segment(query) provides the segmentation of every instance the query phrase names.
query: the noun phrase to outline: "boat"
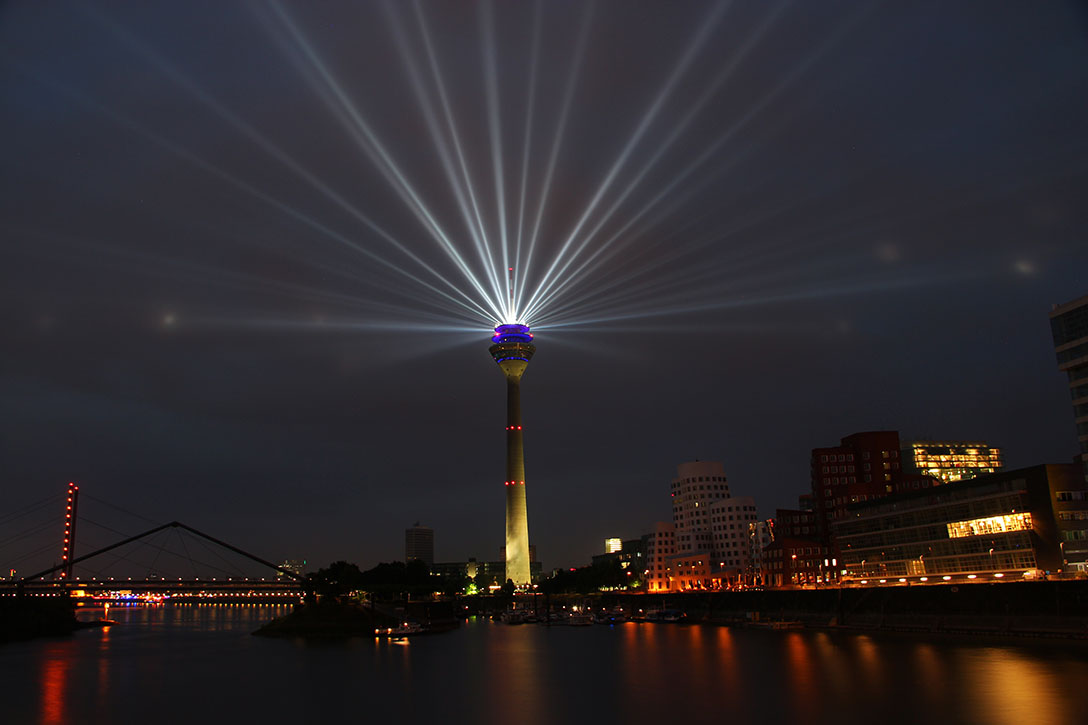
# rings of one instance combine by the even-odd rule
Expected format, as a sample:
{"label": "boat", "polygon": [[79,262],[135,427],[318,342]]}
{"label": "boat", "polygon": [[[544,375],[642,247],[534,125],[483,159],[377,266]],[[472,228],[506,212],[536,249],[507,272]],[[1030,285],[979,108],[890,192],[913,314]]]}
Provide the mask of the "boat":
{"label": "boat", "polygon": [[375,629],[375,636],[379,637],[384,636],[394,638],[400,638],[415,634],[421,634],[426,632],[426,628],[419,624],[414,622],[404,622],[396,627],[379,628]]}

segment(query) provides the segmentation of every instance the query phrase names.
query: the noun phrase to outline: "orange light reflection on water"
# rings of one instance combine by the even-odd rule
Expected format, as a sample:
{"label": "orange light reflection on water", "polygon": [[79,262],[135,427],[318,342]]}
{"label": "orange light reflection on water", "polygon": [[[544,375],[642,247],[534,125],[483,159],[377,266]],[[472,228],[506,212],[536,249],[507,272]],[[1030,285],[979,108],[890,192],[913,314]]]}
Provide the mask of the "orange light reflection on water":
{"label": "orange light reflection on water", "polygon": [[110,636],[111,626],[106,626],[101,629],[98,651],[98,664],[97,673],[98,677],[96,694],[100,704],[104,705],[110,701],[110,646],[111,640]]}
{"label": "orange light reflection on water", "polygon": [[66,716],[65,709],[68,699],[67,695],[69,672],[71,665],[72,648],[66,643],[53,645],[48,649],[42,662],[41,683],[41,705],[40,709],[42,725],[59,725],[71,721]]}
{"label": "orange light reflection on water", "polygon": [[718,627],[715,640],[717,655],[722,679],[726,696],[740,699],[743,684],[740,679],[740,668],[737,658],[737,653],[732,631],[727,627]]}
{"label": "orange light reflection on water", "polygon": [[1056,684],[1052,675],[1043,664],[1029,659],[1016,651],[994,648],[965,654],[965,666],[975,674],[966,683],[967,689],[966,696],[971,712],[977,714],[980,722],[1015,725],[1026,723],[1070,723],[1083,720],[1084,713],[1070,711],[1067,696]]}
{"label": "orange light reflection on water", "polygon": [[785,645],[790,686],[786,688],[794,700],[792,704],[797,721],[806,722],[813,712],[817,711],[815,700],[818,695],[815,679],[816,675],[811,652],[803,634],[796,632],[791,632],[785,635],[786,639]]}

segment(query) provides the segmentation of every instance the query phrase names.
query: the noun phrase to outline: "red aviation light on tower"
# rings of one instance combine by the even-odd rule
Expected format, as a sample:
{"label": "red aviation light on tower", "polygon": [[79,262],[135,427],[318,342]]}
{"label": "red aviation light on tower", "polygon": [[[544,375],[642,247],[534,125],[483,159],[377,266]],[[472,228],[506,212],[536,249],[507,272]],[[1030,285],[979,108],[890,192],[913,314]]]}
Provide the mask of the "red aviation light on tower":
{"label": "red aviation light on tower", "polygon": [[61,571],[60,578],[68,580],[72,579],[72,562],[74,558],[76,519],[78,504],[78,495],[79,487],[73,482],[68,482],[65,522],[62,551],[62,561],[68,565]]}

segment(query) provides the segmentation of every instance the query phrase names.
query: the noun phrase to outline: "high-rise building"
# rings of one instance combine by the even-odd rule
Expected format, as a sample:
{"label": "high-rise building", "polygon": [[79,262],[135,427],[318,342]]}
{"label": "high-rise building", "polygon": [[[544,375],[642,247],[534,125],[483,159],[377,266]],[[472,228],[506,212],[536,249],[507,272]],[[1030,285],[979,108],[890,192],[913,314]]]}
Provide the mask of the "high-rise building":
{"label": "high-rise building", "polygon": [[405,561],[420,560],[430,566],[434,564],[434,533],[432,528],[421,526],[417,521],[412,527],[405,530]]}
{"label": "high-rise building", "polygon": [[968,479],[998,472],[1003,466],[1002,451],[981,441],[912,441],[901,450],[901,457],[905,472],[928,475],[944,483]]}
{"label": "high-rise building", "polygon": [[622,551],[623,547],[622,539],[617,537],[613,537],[605,539],[604,544],[604,551],[606,554],[610,554]]}
{"label": "high-rise building", "polygon": [[1052,334],[1059,369],[1067,374],[1072,400],[1074,417],[1079,442],[1081,459],[1085,470],[1085,477],[1088,482],[1088,295],[1070,302],[1053,306],[1050,316]]}
{"label": "high-rise building", "polygon": [[531,582],[531,563],[527,517],[523,439],[520,399],[520,380],[536,350],[529,326],[519,324],[503,324],[496,327],[489,352],[504,373],[507,381],[506,450],[506,533],[505,556],[507,579],[518,586],[528,586]]}

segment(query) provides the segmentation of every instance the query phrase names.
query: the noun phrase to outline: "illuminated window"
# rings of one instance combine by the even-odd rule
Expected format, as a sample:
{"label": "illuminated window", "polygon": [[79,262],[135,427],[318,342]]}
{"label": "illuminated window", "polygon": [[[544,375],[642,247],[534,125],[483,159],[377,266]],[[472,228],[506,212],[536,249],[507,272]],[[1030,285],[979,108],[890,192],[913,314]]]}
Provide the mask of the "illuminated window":
{"label": "illuminated window", "polygon": [[1032,529],[1031,513],[1020,513],[958,522],[947,523],[947,527],[949,538],[959,538],[980,535],[998,534],[1007,532],[1028,530]]}

